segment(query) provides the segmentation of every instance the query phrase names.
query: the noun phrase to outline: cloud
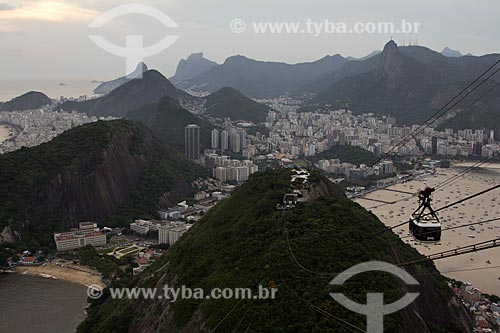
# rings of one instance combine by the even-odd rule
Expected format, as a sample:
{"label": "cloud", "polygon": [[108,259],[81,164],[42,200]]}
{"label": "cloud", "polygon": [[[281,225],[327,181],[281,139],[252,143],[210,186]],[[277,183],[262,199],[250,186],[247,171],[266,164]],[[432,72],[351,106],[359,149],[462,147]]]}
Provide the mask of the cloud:
{"label": "cloud", "polygon": [[7,21],[12,24],[13,21],[31,20],[36,21],[61,22],[70,21],[90,21],[98,15],[98,12],[70,4],[59,1],[42,1],[30,2],[25,2],[22,6],[14,7],[8,5],[0,4],[0,21]]}

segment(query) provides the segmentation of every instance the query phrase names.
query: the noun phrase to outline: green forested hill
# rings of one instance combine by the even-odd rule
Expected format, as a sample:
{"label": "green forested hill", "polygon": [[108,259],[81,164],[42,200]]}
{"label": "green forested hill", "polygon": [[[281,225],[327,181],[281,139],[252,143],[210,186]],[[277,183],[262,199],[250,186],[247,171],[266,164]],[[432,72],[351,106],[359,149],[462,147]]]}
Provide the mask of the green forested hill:
{"label": "green forested hill", "polygon": [[[399,299],[404,292],[403,286],[392,276],[385,273],[367,273],[351,278],[341,288],[329,286],[329,282],[334,276],[309,274],[308,269],[318,272],[341,272],[355,264],[371,260],[392,262],[406,258],[420,257],[417,252],[397,239],[396,235],[389,233],[380,236],[377,241],[353,247],[348,245],[367,234],[383,229],[383,224],[372,214],[343,196],[339,190],[316,172],[311,178],[316,184],[311,193],[324,194],[312,202],[301,204],[295,209],[284,212],[276,211],[275,206],[290,189],[290,171],[283,169],[252,175],[249,181],[237,189],[233,195],[210,211],[173,246],[166,254],[143,273],[128,282],[129,286],[161,288],[165,285],[180,287],[202,288],[207,292],[213,288],[251,288],[256,292],[258,285],[277,288],[277,298],[273,300],[179,300],[171,304],[166,299],[142,300],[122,300],[100,299],[91,306],[87,320],[79,326],[79,332],[191,332],[195,331],[208,332],[215,328],[222,332],[242,331],[261,332],[346,332],[343,325],[317,312],[310,303],[365,330],[365,317],[351,312],[337,304],[328,294],[333,291],[342,292],[355,301],[366,304],[366,292],[384,292],[386,303]],[[431,264],[412,266],[410,271],[422,285],[420,297],[410,307],[384,318],[386,332],[458,332],[464,330],[459,305],[452,305],[452,294],[444,280]],[[291,257],[290,248],[295,256],[295,260]]]}
{"label": "green forested hill", "polygon": [[[52,245],[52,232],[66,229],[76,226],[78,222],[87,221],[128,224],[135,218],[142,218],[154,217],[159,206],[166,203],[172,204],[190,194],[192,190],[189,182],[201,174],[201,168],[186,159],[173,148],[159,144],[148,129],[143,124],[122,120],[107,122],[97,122],[77,127],[62,134],[51,141],[32,148],[26,148],[0,156],[0,231],[7,226],[14,239],[34,247]],[[9,240],[0,238],[0,243]]]}
{"label": "green forested hill", "polygon": [[268,106],[259,103],[245,96],[241,92],[229,87],[224,87],[206,97],[206,101],[205,106],[206,112],[212,116],[220,118],[230,117],[233,120],[242,120],[251,121],[257,123],[264,122],[270,109]]}
{"label": "green forested hill", "polygon": [[343,163],[351,163],[356,165],[365,164],[371,166],[377,162],[378,158],[371,152],[362,148],[354,146],[334,146],[330,149],[322,152],[314,156],[307,158],[310,160],[315,162],[322,159],[339,159]]}
{"label": "green forested hill", "polygon": [[176,147],[179,151],[184,152],[185,141],[185,126],[192,124],[200,125],[200,141],[202,148],[209,148],[211,139],[210,132],[214,127],[211,123],[191,113],[183,108],[173,99],[169,97],[164,97],[157,103],[145,105],[127,114],[126,118],[132,120],[141,122],[150,128],[156,137],[163,143]]}

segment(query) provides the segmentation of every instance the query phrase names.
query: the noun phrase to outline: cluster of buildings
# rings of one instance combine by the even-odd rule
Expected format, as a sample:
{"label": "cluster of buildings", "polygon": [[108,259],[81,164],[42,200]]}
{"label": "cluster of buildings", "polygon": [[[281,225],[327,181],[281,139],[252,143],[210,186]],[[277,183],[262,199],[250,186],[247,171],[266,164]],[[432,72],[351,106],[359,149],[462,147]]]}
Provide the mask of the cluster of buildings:
{"label": "cluster of buildings", "polygon": [[500,304],[495,303],[484,297],[483,296],[481,290],[474,288],[472,284],[465,282],[458,287],[454,286],[453,289],[455,293],[462,301],[471,316],[473,323],[473,332],[478,333],[489,333],[500,332]]}
{"label": "cluster of buildings", "polygon": [[238,128],[230,127],[226,126],[226,129],[220,131],[216,129],[212,130],[211,135],[211,148],[215,150],[219,150],[222,154],[226,151],[230,151],[234,153],[240,153],[248,158],[252,158],[255,151],[255,147],[250,147],[254,149],[249,149],[249,144],[245,128]]}
{"label": "cluster of buildings", "polygon": [[193,225],[183,221],[154,220],[137,220],[130,224],[130,229],[138,234],[145,235],[151,231],[158,232],[158,244],[165,244],[172,245]]}
{"label": "cluster of buildings", "polygon": [[[268,150],[279,153],[291,159],[297,158],[302,155],[313,156],[336,145],[348,145],[357,146],[370,151],[376,155],[380,155],[387,152],[395,145],[419,127],[419,125],[403,126],[396,126],[396,117],[384,116],[378,116],[371,113],[355,115],[350,111],[344,109],[331,111],[297,112],[295,107],[288,107],[281,111],[273,111],[269,112],[266,123],[271,132],[266,140]],[[442,131],[429,127],[417,136],[417,142],[411,140],[407,143],[398,147],[397,152],[402,155],[421,155],[422,149],[429,154],[452,156],[489,156],[500,149],[498,143],[494,141],[494,131],[486,132],[479,130],[466,129],[457,131],[450,129]]]}
{"label": "cluster of buildings", "polygon": [[107,240],[106,238],[106,234],[99,229],[96,223],[90,222],[80,222],[78,228],[69,229],[70,231],[58,233],[54,233],[54,240],[56,244],[57,251],[64,251],[73,250],[89,245],[96,247],[102,246],[106,245]]}
{"label": "cluster of buildings", "polygon": [[133,274],[133,275],[137,275],[143,271],[149,266],[157,259],[163,254],[162,251],[160,251],[152,249],[146,249],[138,252],[135,261],[137,263],[137,267],[132,268]]}
{"label": "cluster of buildings", "polygon": [[0,144],[0,154],[10,152],[25,147],[30,147],[38,145],[51,140],[62,133],[74,127],[88,123],[98,121],[97,117],[89,117],[85,114],[76,112],[52,111],[48,109],[40,109],[29,111],[18,111],[0,112],[0,123],[6,124],[11,126],[15,134]]}
{"label": "cluster of buildings", "polygon": [[362,164],[358,166],[350,163],[341,163],[339,159],[332,159],[328,160],[319,160],[316,165],[320,169],[336,176],[342,176],[348,179],[359,179],[373,176],[377,176],[390,175],[394,174],[397,170],[392,161],[382,161],[371,167],[366,165]]}
{"label": "cluster of buildings", "polygon": [[453,130],[445,130],[449,133],[444,138],[436,136],[432,136],[429,142],[429,138],[422,139],[422,141],[427,153],[432,155],[453,156],[472,156],[489,157],[491,156],[500,150],[500,145],[494,142],[494,130],[490,131],[487,142],[487,144],[484,144],[484,139],[485,133],[481,130],[475,130],[467,129],[457,131],[456,136],[453,132]]}
{"label": "cluster of buildings", "polygon": [[19,253],[16,254],[17,259],[10,258],[8,259],[8,263],[9,267],[24,266],[36,266],[40,265],[43,259],[42,258],[42,254],[39,250],[36,254],[32,254],[30,251],[26,250],[25,252]]}
{"label": "cluster of buildings", "polygon": [[258,171],[258,166],[249,160],[241,160],[231,159],[230,156],[222,155],[218,155],[214,151],[206,153],[205,157],[205,166],[212,169],[213,175],[216,179],[222,182],[242,182],[247,180],[250,175]]}

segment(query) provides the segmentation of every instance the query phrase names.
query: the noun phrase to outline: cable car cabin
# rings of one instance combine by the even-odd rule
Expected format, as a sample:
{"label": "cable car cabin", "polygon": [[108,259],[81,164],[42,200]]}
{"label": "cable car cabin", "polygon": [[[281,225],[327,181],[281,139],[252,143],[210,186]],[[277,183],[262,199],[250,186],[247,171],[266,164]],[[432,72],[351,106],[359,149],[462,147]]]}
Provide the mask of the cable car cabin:
{"label": "cable car cabin", "polygon": [[441,238],[441,224],[437,221],[430,221],[422,220],[418,221],[418,220],[412,218],[410,221],[410,231],[414,238],[419,241],[424,242],[438,242]]}
{"label": "cable car cabin", "polygon": [[428,187],[424,190],[419,191],[418,196],[420,203],[419,207],[413,212],[409,224],[409,231],[417,241],[426,242],[438,242],[441,238],[441,224],[437,215],[431,207],[431,196],[435,189]]}

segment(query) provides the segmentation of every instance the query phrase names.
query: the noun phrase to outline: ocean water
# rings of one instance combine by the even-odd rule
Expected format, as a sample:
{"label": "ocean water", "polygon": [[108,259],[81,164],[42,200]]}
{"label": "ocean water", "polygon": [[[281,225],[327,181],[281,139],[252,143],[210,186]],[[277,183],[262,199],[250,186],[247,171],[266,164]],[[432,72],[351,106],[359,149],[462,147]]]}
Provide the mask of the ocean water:
{"label": "ocean water", "polygon": [[85,317],[84,310],[87,304],[86,287],[60,280],[10,273],[0,273],[0,332],[33,333],[67,333],[74,332],[79,324]]}
{"label": "ocean water", "polygon": [[30,91],[38,91],[44,93],[51,98],[58,98],[62,96],[67,97],[78,97],[84,95],[91,96],[94,88],[97,87],[98,83],[92,83],[93,78],[85,79],[36,79],[30,80],[26,79],[4,79],[0,78],[0,101],[6,101]]}

